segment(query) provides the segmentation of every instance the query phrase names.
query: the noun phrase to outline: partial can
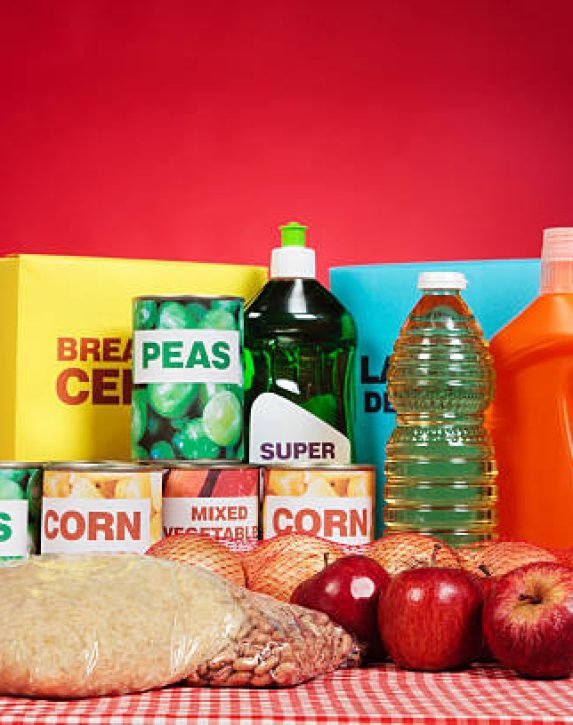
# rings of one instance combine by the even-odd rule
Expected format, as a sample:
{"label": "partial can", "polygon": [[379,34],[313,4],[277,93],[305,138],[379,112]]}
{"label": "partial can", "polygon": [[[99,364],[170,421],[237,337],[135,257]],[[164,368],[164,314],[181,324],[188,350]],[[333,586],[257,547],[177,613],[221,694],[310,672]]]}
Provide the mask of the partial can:
{"label": "partial can", "polygon": [[38,463],[16,462],[0,462],[0,561],[24,558],[39,551],[42,478],[42,466]]}
{"label": "partial can", "polygon": [[163,494],[163,536],[188,533],[207,535],[237,551],[251,550],[257,544],[259,529],[259,468],[254,466],[206,463],[202,465],[179,464],[170,468],[165,480]]}
{"label": "partial can", "polygon": [[375,468],[369,465],[322,466],[294,465],[266,467],[263,472],[263,505],[262,528],[264,540],[280,534],[293,533],[314,535],[346,545],[358,545],[370,542],[373,538],[373,527],[375,496]]}
{"label": "partial can", "polygon": [[136,459],[194,460],[201,459],[242,461],[243,455],[243,299],[235,297],[175,296],[145,296],[135,298],[133,309],[133,377],[132,416],[132,456]]}
{"label": "partial can", "polygon": [[112,462],[87,463],[79,462],[47,464],[44,473],[43,484],[41,550],[43,554],[122,553],[145,553],[150,546],[161,538],[162,488],[164,471],[159,468]]}

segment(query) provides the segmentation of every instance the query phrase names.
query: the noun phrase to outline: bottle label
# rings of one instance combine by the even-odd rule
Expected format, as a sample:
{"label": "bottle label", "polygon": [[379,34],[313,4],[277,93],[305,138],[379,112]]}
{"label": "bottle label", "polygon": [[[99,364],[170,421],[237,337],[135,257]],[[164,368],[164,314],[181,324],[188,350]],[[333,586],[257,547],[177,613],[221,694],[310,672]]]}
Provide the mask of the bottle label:
{"label": "bottle label", "polygon": [[234,330],[208,330],[161,329],[161,330],[134,331],[133,364],[134,384],[159,383],[217,383],[242,384],[243,380],[239,332]]}
{"label": "bottle label", "polygon": [[271,393],[264,393],[257,397],[252,406],[250,418],[250,443],[249,462],[261,464],[303,462],[340,464],[349,464],[351,459],[351,448],[349,439],[321,419],[281,396]]}
{"label": "bottle label", "polygon": [[26,557],[28,552],[28,502],[25,500],[2,500],[0,508],[0,556],[5,557]]}

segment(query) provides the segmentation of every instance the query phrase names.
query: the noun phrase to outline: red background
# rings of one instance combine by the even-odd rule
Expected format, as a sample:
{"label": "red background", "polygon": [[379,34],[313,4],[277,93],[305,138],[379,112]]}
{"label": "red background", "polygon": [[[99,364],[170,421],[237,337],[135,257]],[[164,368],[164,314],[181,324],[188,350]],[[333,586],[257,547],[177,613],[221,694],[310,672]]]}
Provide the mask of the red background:
{"label": "red background", "polygon": [[322,274],[329,265],[404,260],[530,256],[538,254],[542,226],[573,224],[573,2],[569,0],[291,0],[279,3],[271,0],[89,0],[0,0],[0,251],[53,252],[266,263],[277,224],[295,218],[311,224],[311,240],[320,250]]}

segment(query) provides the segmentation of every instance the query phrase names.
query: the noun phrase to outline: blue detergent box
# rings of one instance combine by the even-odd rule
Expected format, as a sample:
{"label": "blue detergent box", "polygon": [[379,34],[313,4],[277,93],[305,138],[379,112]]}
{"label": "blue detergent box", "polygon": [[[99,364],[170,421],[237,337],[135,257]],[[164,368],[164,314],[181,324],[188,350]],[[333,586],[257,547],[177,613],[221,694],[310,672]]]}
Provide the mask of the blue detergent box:
{"label": "blue detergent box", "polygon": [[416,286],[419,272],[438,270],[463,272],[468,281],[468,287],[462,294],[479,322],[488,340],[512,319],[539,294],[540,260],[523,259],[370,265],[334,268],[330,270],[331,290],[353,316],[358,329],[356,422],[355,429],[356,461],[375,464],[378,472],[376,515],[376,536],[382,535],[383,525],[383,473],[386,443],[395,424],[395,416],[386,397],[386,371],[388,359],[401,327],[421,294]]}

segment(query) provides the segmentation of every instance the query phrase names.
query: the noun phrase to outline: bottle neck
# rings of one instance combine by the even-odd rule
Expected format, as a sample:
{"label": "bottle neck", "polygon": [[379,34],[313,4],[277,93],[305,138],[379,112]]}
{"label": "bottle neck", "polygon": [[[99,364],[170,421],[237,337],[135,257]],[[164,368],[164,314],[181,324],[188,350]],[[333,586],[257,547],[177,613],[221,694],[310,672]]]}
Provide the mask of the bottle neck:
{"label": "bottle neck", "polygon": [[569,294],[573,293],[573,259],[542,259],[541,268],[540,294]]}
{"label": "bottle neck", "polygon": [[460,291],[459,289],[443,288],[438,289],[430,288],[430,289],[426,288],[421,290],[422,294],[425,295],[443,296],[448,295],[452,296],[461,297]]}

